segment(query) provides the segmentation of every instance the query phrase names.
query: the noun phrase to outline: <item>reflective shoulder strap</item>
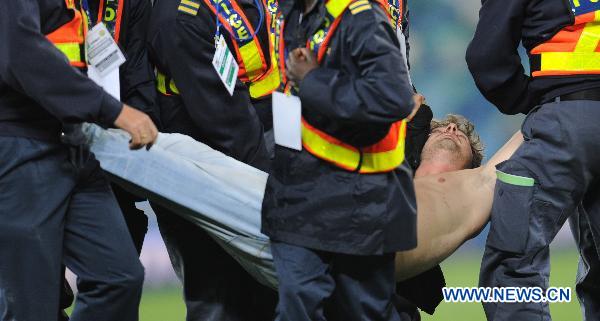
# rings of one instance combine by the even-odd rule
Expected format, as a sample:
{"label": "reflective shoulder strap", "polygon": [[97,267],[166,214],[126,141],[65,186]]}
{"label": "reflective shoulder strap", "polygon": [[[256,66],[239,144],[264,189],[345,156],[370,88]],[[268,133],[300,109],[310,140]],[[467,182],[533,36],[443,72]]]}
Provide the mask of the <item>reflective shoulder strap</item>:
{"label": "reflective shoulder strap", "polygon": [[116,42],[118,42],[120,37],[121,21],[122,21],[124,0],[101,0],[98,12],[98,17],[97,21],[104,23],[109,31],[112,35]]}
{"label": "reflective shoulder strap", "polygon": [[[315,32],[315,34],[310,37],[307,42],[307,47],[315,53],[319,62],[321,62],[325,54],[330,41],[341,20],[343,14],[354,1],[352,0],[328,0],[325,5],[327,10],[327,14],[321,28]],[[361,1],[368,1],[366,0],[358,0]]]}
{"label": "reflective shoulder strap", "polygon": [[258,35],[254,36],[255,31],[245,14],[243,10],[235,0],[204,0],[204,2],[213,13],[217,16],[217,6],[220,21],[232,37],[231,38],[235,51],[238,64],[240,68],[240,80],[245,82],[254,80],[263,75],[267,69],[267,64],[262,49],[258,40]]}

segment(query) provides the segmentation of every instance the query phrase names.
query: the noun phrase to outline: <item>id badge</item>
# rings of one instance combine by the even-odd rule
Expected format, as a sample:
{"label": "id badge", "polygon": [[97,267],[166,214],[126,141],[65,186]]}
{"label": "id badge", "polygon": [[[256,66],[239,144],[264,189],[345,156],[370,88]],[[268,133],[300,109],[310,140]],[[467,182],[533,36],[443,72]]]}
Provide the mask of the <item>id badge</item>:
{"label": "id badge", "polygon": [[228,47],[224,38],[221,34],[217,40],[216,47],[216,51],[212,63],[214,68],[230,95],[233,95],[238,76],[239,68],[238,64],[234,56]]}
{"label": "id badge", "polygon": [[122,65],[126,60],[123,54],[104,24],[100,23],[89,30],[85,41],[86,55],[88,64],[94,67],[100,76],[104,77]]}
{"label": "id badge", "polygon": [[284,94],[279,92],[273,92],[272,96],[273,116],[273,122],[275,142],[278,145],[290,148],[298,151],[302,151],[301,122],[301,101],[298,97]]}

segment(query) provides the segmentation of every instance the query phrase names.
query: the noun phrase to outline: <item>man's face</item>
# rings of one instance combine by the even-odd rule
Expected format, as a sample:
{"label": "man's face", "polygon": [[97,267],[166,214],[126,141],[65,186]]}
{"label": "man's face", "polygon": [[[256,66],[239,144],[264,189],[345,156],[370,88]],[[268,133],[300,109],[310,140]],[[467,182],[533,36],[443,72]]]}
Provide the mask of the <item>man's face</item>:
{"label": "man's face", "polygon": [[470,143],[466,134],[459,130],[455,123],[451,123],[444,127],[439,127],[432,130],[430,135],[424,146],[420,159],[442,164],[446,165],[448,170],[459,170],[467,168],[473,157]]}

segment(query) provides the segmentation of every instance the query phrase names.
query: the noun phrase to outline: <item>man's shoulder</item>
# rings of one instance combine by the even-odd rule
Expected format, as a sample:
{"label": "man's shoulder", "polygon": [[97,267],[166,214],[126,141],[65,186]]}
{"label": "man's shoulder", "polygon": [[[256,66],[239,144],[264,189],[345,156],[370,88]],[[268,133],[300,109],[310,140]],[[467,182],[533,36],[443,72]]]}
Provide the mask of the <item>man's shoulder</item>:
{"label": "man's shoulder", "polygon": [[377,28],[380,23],[389,23],[388,19],[383,7],[381,5],[377,0],[356,0],[351,3],[342,18],[348,22],[346,28],[368,30],[373,28]]}

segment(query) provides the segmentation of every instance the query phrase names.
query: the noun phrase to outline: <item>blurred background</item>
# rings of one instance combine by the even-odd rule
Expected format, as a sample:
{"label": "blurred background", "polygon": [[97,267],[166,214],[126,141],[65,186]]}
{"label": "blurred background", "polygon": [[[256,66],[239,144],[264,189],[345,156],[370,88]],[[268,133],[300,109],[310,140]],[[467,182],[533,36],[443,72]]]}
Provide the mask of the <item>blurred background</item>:
{"label": "blurred background", "polygon": [[[462,114],[474,122],[486,146],[486,156],[492,155],[520,126],[523,116],[503,116],[479,94],[468,71],[464,58],[466,48],[473,34],[478,16],[479,0],[413,0],[409,2],[411,13],[411,51],[410,56],[413,79],[416,87],[427,99],[428,104],[432,106],[436,117],[442,117],[448,113]],[[148,212],[152,223],[144,245],[142,260],[146,268],[146,285],[141,307],[141,321],[185,321],[185,310],[181,297],[181,288],[173,272],[152,213]],[[487,228],[480,236],[465,245],[443,265],[448,286],[477,286],[479,266],[487,233]],[[578,257],[570,232],[564,228],[553,244],[551,286],[573,287]],[[480,303],[442,303],[433,317],[423,314],[423,320],[450,321],[474,321],[485,320]],[[582,320],[577,301],[574,296],[572,303],[558,303],[551,305],[554,321],[574,321]],[[148,209],[147,204],[139,204],[143,208]]]}

